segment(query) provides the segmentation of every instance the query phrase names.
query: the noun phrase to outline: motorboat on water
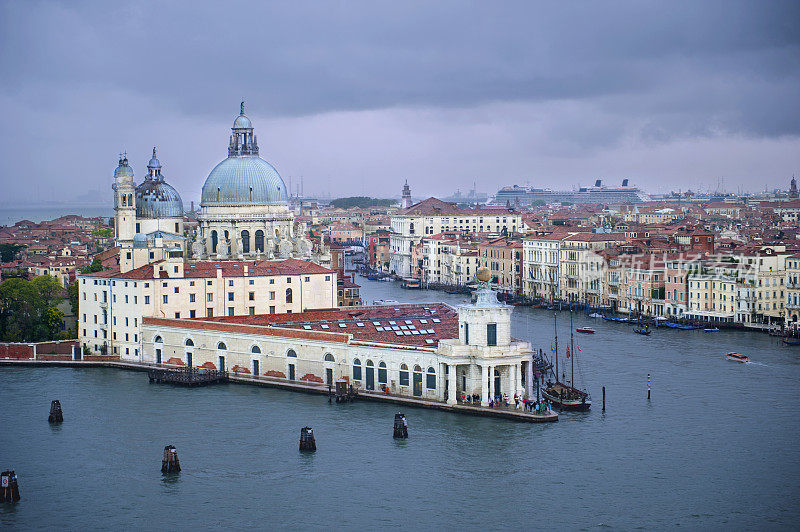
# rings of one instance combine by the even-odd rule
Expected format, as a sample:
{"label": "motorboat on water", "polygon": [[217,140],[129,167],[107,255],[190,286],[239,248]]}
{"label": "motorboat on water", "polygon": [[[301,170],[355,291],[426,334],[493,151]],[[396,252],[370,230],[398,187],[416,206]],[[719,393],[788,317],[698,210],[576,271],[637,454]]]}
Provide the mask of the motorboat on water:
{"label": "motorboat on water", "polygon": [[576,332],[587,334],[594,334],[596,331],[591,327],[578,327],[580,328],[576,328]]}
{"label": "motorboat on water", "polygon": [[710,328],[703,328],[704,332],[716,332],[720,331],[720,329],[716,327],[712,327]]}
{"label": "motorboat on water", "polygon": [[746,363],[750,362],[750,358],[745,355],[733,352],[730,352],[725,355],[728,360],[734,361],[742,363]]}
{"label": "motorboat on water", "polygon": [[373,305],[391,305],[400,303],[396,300],[390,299],[381,299],[379,300],[375,300],[373,301]]}
{"label": "motorboat on water", "polygon": [[595,312],[588,315],[589,318],[603,318],[603,315],[599,313]]}

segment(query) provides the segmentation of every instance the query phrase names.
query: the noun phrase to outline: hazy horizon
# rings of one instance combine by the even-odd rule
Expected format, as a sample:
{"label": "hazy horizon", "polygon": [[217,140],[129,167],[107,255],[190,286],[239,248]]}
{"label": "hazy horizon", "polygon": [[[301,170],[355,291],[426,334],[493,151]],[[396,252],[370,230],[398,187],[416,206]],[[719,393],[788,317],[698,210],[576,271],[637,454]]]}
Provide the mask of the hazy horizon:
{"label": "hazy horizon", "polygon": [[274,165],[294,192],[302,179],[306,195],[397,197],[406,178],[415,197],[445,196],[472,188],[491,195],[501,186],[529,183],[542,188],[569,189],[592,184],[598,178],[611,187],[625,178],[651,194],[682,190],[715,190],[723,179],[727,192],[784,189],[800,166],[800,37],[793,24],[800,19],[800,4],[793,2],[622,2],[569,4],[441,2],[258,3],[189,3],[13,2],[0,2],[3,79],[0,83],[0,108],[5,119],[0,138],[0,187],[6,202],[43,202],[90,196],[111,200],[111,183],[119,152],[126,150],[139,183],[153,147],[157,145],[165,179],[179,191],[186,205],[199,200],[201,187],[210,170],[226,156],[228,136],[242,98],[257,133],[262,157]]}

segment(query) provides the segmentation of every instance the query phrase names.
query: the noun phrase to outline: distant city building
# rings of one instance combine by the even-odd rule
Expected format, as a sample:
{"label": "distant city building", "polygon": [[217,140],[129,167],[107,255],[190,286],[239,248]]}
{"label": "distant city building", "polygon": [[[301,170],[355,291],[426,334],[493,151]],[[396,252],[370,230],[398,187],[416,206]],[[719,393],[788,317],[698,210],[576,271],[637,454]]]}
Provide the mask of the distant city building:
{"label": "distant city building", "polygon": [[404,209],[411,207],[412,203],[411,190],[406,179],[402,192],[401,208]]}
{"label": "distant city building", "polygon": [[796,178],[793,176],[790,183],[789,196],[792,198],[798,198],[800,195],[799,191],[798,193],[798,188]]}

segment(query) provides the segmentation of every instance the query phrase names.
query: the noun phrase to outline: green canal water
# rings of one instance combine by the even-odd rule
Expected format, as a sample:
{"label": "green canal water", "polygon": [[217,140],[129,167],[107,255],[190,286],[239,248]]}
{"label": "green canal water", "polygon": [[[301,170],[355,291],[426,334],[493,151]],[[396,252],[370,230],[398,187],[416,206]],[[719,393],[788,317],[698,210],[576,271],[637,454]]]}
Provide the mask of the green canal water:
{"label": "green canal water", "polygon": [[[26,529],[187,529],[191,528],[424,529],[464,530],[491,529],[796,529],[800,520],[800,430],[800,349],[781,346],[766,335],[752,333],[655,330],[649,338],[634,334],[628,326],[579,317],[574,326],[590,323],[598,330],[594,336],[575,336],[580,348],[575,376],[593,394],[594,406],[589,413],[565,413],[555,424],[527,424],[405,407],[411,437],[405,441],[392,440],[393,405],[366,402],[330,406],[324,397],[239,385],[187,389],[149,384],[145,374],[110,369],[0,368],[0,469],[16,469],[23,499],[15,505],[0,505],[0,527]],[[514,315],[513,334],[547,350],[553,341],[552,312],[518,308]],[[362,281],[364,300],[464,302],[465,296],[400,289],[396,284]],[[166,444],[176,445],[184,471],[175,477],[163,477],[160,472],[161,452]],[[315,454],[298,453],[299,431],[304,424],[315,428],[318,450]],[[66,420],[59,427],[47,424],[50,399],[61,399]],[[750,355],[751,365],[726,361],[722,354],[732,349]],[[569,339],[569,313],[559,314],[559,342]],[[600,409],[601,387],[607,387],[607,412]],[[652,374],[652,399],[647,401],[646,374]]]}

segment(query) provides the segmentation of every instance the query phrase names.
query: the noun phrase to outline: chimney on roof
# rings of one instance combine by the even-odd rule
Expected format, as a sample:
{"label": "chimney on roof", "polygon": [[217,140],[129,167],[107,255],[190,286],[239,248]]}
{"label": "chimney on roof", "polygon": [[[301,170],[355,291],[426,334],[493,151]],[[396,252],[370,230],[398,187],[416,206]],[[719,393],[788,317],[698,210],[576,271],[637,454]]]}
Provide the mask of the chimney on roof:
{"label": "chimney on roof", "polygon": [[626,178],[627,179],[623,179],[622,183],[622,187],[627,187],[628,185],[629,180]]}
{"label": "chimney on roof", "polygon": [[247,264],[244,264],[243,267],[243,274],[246,278],[248,275],[248,268],[249,268]]}
{"label": "chimney on roof", "polygon": [[595,183],[595,187],[601,187],[601,179],[597,179]]}

